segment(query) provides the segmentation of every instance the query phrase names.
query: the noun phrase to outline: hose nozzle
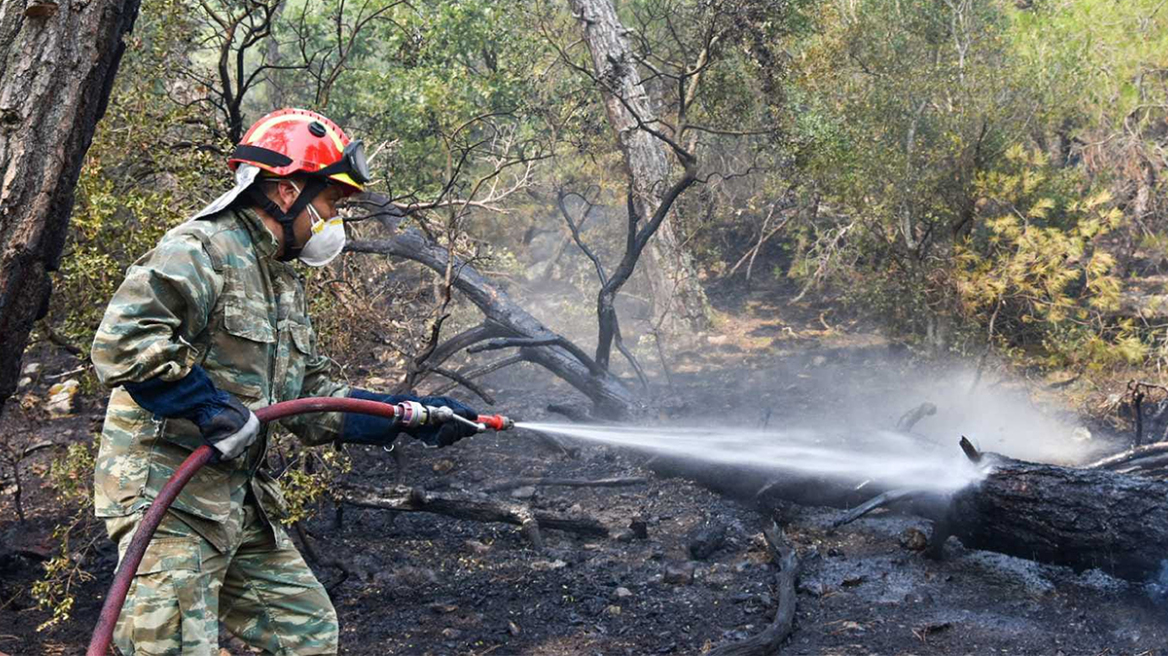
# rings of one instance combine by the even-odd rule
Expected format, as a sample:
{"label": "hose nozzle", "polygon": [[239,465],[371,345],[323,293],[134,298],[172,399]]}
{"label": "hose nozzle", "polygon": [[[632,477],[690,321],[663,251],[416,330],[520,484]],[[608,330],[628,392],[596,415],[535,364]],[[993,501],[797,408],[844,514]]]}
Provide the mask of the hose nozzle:
{"label": "hose nozzle", "polygon": [[451,421],[456,421],[467,425],[474,428],[476,432],[482,432],[486,430],[486,426],[482,423],[467,419],[455,413],[453,409],[447,406],[426,406],[427,410],[430,416],[430,421],[434,423],[445,423]]}
{"label": "hose nozzle", "polygon": [[483,432],[489,428],[496,431],[508,430],[514,427],[514,422],[511,418],[501,415],[479,415],[474,422],[456,413],[452,408],[445,406],[427,406],[411,401],[399,403],[395,407],[395,416],[403,427],[411,428],[425,424],[439,424],[451,421],[459,422],[474,428],[476,432]]}
{"label": "hose nozzle", "polygon": [[497,431],[508,430],[514,427],[514,422],[511,418],[501,415],[479,415],[476,420],[485,426]]}

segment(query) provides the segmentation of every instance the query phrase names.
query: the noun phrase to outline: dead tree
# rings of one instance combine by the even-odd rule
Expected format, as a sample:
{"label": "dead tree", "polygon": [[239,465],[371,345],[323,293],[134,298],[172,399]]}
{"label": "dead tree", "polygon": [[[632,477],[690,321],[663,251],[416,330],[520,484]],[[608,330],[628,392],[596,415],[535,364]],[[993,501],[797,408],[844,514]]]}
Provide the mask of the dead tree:
{"label": "dead tree", "polygon": [[58,269],[74,200],[74,189],[96,125],[104,113],[125,46],[124,39],[132,28],[139,9],[139,0],[96,0],[61,7],[55,2],[6,2],[0,5],[0,155],[0,167],[5,173],[0,188],[0,335],[0,407],[15,390],[22,355],[32,324],[46,313],[51,289],[50,274]]}
{"label": "dead tree", "polygon": [[[603,93],[609,122],[622,153],[630,182],[631,212],[640,217],[652,217],[664,206],[666,215],[671,214],[673,198],[668,198],[678,186],[672,179],[668,150],[678,152],[680,145],[661,131],[626,35],[628,31],[617,16],[611,0],[570,0],[572,10],[583,26],[584,39],[592,56],[594,71],[593,78]],[[651,287],[655,313],[665,318],[667,327],[676,329],[703,330],[709,327],[708,300],[697,278],[694,264],[682,247],[670,222],[663,219],[657,229],[655,238],[647,244],[648,265],[645,269]],[[695,164],[683,158],[684,178],[690,175]],[[693,83],[705,66],[706,62],[695,63]]]}
{"label": "dead tree", "polygon": [[577,346],[551,330],[509,298],[507,294],[487,280],[458,256],[451,257],[450,251],[413,229],[399,230],[400,213],[384,212],[376,217],[393,236],[389,239],[352,242],[345,247],[348,251],[396,256],[416,261],[443,275],[450,264],[457,273],[452,284],[483,312],[485,319],[483,323],[449,339],[436,347],[428,359],[435,366],[462,350],[478,346],[480,350],[517,348],[519,359],[540,365],[585,394],[602,414],[619,417],[634,414],[643,407],[643,402],[619,379],[600,366]]}

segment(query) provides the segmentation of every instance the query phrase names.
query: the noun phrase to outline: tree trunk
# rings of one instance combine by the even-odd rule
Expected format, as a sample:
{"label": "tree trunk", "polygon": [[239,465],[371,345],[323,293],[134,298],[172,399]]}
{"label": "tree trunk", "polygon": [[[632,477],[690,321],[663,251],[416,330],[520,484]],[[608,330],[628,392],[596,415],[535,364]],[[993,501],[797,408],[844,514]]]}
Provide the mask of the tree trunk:
{"label": "tree trunk", "polygon": [[1034,560],[1070,566],[1077,570],[1096,568],[1129,580],[1142,581],[1158,574],[1168,561],[1168,480],[1097,470],[1086,470],[1000,459],[982,482],[955,495],[948,520],[952,531],[967,547],[991,550]]}
{"label": "tree trunk", "polygon": [[[666,145],[650,133],[638,127],[638,116],[643,124],[654,124],[655,117],[625,35],[627,30],[619,21],[611,0],[570,0],[572,9],[584,25],[584,39],[591,53],[596,76],[602,87],[608,118],[625,161],[638,215],[643,218],[652,217],[670,186],[670,166]],[[706,330],[709,326],[709,304],[691,259],[681,246],[670,221],[665,220],[647,248],[648,263],[644,268],[650,285],[655,317],[664,319],[662,325],[669,332]]]}
{"label": "tree trunk", "polygon": [[33,322],[45,314],[51,290],[50,273],[58,269],[74,199],[74,189],[98,119],[103,115],[125,44],[123,39],[133,27],[140,0],[92,0],[88,2],[48,2],[9,0],[0,5],[0,162],[4,174],[0,184],[0,405],[15,391],[22,356]]}
{"label": "tree trunk", "polygon": [[[937,522],[933,537],[935,552],[949,535],[956,535],[966,547],[992,551],[1081,570],[1096,568],[1125,579],[1141,582],[1160,573],[1168,560],[1168,480],[1097,469],[1082,469],[1024,462],[985,453],[984,459],[991,466],[984,480],[949,497],[898,490],[904,501],[889,504]],[[681,460],[658,458],[649,463],[655,471],[689,478],[720,493],[774,510],[788,503],[845,508],[857,506],[891,488],[869,484],[857,490],[856,485],[821,477],[726,466],[703,465]]]}

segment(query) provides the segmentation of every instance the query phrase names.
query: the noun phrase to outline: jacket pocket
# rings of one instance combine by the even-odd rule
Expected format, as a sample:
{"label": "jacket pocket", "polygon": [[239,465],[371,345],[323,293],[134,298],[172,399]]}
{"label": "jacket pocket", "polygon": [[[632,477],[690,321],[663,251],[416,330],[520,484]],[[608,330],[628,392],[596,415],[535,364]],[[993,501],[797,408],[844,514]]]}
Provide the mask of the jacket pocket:
{"label": "jacket pocket", "polygon": [[271,520],[285,520],[289,515],[289,508],[279,483],[265,472],[261,471],[256,474],[255,480],[261,507]]}
{"label": "jacket pocket", "polygon": [[156,537],[150,542],[135,575],[147,575],[167,571],[182,571],[201,572],[201,553],[200,538],[193,536],[189,538],[175,537]]}
{"label": "jacket pocket", "polygon": [[288,400],[300,398],[306,367],[312,352],[312,332],[310,327],[294,319],[285,319],[278,324],[279,346],[274,385],[281,393],[280,400]]}
{"label": "jacket pocket", "polygon": [[299,323],[293,322],[290,327],[294,344],[304,357],[308,357],[312,355],[311,340],[312,330],[307,326]]}
{"label": "jacket pocket", "polygon": [[253,408],[270,403],[271,368],[276,340],[275,328],[269,323],[266,309],[245,299],[232,297],[227,300],[223,308],[222,328],[211,335],[210,347],[202,364],[218,387],[240,398],[245,404]]}
{"label": "jacket pocket", "polygon": [[259,386],[220,377],[214,381],[217,387],[232,394],[240,399],[246,405],[250,407],[255,407],[251,402],[266,398],[263,389]]}
{"label": "jacket pocket", "polygon": [[197,538],[157,538],[149,545],[137,572],[117,630],[120,640],[132,645],[135,653],[150,654],[175,653],[190,645],[203,646],[214,644],[219,623],[214,613],[208,613],[207,601],[209,579],[202,574],[202,546]]}
{"label": "jacket pocket", "polygon": [[230,334],[250,341],[268,344],[276,341],[275,331],[268,320],[266,314],[262,314],[255,309],[248,307],[245,302],[237,299],[233,299],[224,305],[224,329]]}

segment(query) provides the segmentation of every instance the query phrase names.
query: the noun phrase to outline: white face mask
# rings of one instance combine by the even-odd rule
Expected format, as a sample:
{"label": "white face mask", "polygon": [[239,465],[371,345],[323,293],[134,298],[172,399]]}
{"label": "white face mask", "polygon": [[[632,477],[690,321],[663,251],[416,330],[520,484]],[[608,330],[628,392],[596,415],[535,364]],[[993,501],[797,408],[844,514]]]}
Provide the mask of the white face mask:
{"label": "white face mask", "polygon": [[[309,238],[301,250],[298,259],[310,266],[317,267],[325,266],[340,254],[346,242],[346,235],[344,230],[342,218],[338,215],[325,222],[311,203],[306,206],[313,221]],[[299,194],[300,190],[293,182],[289,181]]]}

